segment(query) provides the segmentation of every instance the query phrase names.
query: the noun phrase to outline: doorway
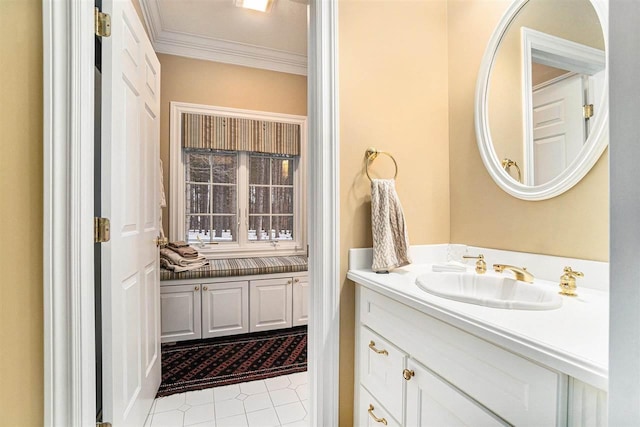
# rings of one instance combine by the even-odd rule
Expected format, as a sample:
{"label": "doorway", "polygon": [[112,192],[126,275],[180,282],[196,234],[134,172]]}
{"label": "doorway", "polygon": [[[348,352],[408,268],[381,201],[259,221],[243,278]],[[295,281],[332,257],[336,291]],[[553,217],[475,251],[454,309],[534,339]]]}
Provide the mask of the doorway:
{"label": "doorway", "polygon": [[[45,191],[45,235],[45,268],[45,425],[89,425],[95,421],[95,353],[94,290],[85,285],[93,281],[93,146],[86,143],[93,140],[93,103],[94,75],[93,6],[86,2],[46,1],[43,8],[45,51],[45,138],[50,149],[45,151],[45,179],[52,184]],[[337,4],[333,2],[312,2],[310,6],[309,80],[310,156],[309,194],[315,195],[309,204],[310,223],[316,225],[310,230],[311,282],[323,285],[313,287],[311,299],[310,351],[314,362],[309,369],[312,395],[311,416],[313,425],[337,425],[339,300],[338,199],[337,130],[336,31]],[[53,117],[53,111],[69,111]]]}

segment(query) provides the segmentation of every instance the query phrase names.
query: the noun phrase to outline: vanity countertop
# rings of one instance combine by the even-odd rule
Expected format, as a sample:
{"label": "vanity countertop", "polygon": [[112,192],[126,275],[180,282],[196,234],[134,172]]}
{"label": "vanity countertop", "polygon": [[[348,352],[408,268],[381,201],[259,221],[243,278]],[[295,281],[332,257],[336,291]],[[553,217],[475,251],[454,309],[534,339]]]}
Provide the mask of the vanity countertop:
{"label": "vanity countertop", "polygon": [[[414,283],[420,274],[431,271],[432,263],[415,263],[395,270],[387,274],[376,274],[370,269],[352,264],[347,277],[363,286],[511,351],[546,366],[576,378],[595,387],[606,391],[608,382],[608,318],[609,296],[607,291],[579,287],[577,297],[563,297],[563,304],[559,309],[537,311],[493,308],[442,298],[423,291]],[[536,286],[547,286],[551,289],[558,289],[558,283],[536,278]],[[473,271],[471,266],[467,269]]]}

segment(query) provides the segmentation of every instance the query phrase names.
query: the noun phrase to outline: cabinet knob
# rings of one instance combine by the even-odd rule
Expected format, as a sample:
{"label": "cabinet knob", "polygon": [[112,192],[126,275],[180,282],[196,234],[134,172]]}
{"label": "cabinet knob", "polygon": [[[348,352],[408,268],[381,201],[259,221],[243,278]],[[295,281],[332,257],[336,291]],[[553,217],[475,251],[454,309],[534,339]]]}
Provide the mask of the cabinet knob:
{"label": "cabinet knob", "polygon": [[294,283],[298,283],[299,282],[299,278],[295,278],[294,281]]}
{"label": "cabinet knob", "polygon": [[408,381],[414,376],[415,376],[415,372],[412,370],[404,369],[403,371],[403,375],[404,379]]}
{"label": "cabinet knob", "polygon": [[373,405],[371,404],[370,403],[368,410],[369,415],[373,418],[373,420],[379,423],[386,425],[388,424],[386,419],[377,417],[373,412],[374,408],[375,409]]}
{"label": "cabinet knob", "polygon": [[197,291],[199,291],[199,286],[195,286],[194,290]]}
{"label": "cabinet knob", "polygon": [[206,291],[208,290],[208,287],[207,286],[203,286],[203,290]]}
{"label": "cabinet knob", "polygon": [[289,280],[288,279],[287,284],[292,284],[292,282],[293,281]]}

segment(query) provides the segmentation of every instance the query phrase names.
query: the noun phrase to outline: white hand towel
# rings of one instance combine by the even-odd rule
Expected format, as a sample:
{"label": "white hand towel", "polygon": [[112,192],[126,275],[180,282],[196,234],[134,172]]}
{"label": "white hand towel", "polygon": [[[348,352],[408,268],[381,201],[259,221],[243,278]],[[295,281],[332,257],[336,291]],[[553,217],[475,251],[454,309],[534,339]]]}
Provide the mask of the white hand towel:
{"label": "white hand towel", "polygon": [[395,187],[395,180],[373,179],[371,186],[372,232],[373,242],[373,258],[372,269],[377,272],[388,271],[411,263],[408,253],[409,246],[408,235],[403,212]]}

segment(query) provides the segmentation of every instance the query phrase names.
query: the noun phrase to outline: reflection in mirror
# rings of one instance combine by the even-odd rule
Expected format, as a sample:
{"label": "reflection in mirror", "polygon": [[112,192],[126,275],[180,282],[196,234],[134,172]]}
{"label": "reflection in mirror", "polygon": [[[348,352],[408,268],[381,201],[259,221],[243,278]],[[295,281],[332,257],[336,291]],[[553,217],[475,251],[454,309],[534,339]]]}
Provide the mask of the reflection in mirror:
{"label": "reflection in mirror", "polygon": [[[486,122],[480,124],[478,135],[481,152],[489,170],[496,169],[496,175],[503,175],[505,181],[520,191],[529,187],[550,186],[572,173],[571,168],[582,162],[581,158],[602,135],[602,129],[595,129],[594,124],[604,125],[607,113],[606,100],[605,37],[598,13],[590,0],[529,0],[517,2],[519,7],[510,9],[512,16],[494,34],[495,52],[486,51],[485,62],[490,61],[486,83],[481,81],[483,69],[480,74],[478,96],[482,97],[483,83],[486,90],[486,99],[480,99],[478,106],[486,107],[486,111],[475,112]],[[546,196],[523,197],[536,200],[551,197]],[[482,143],[488,144],[483,153]]]}

